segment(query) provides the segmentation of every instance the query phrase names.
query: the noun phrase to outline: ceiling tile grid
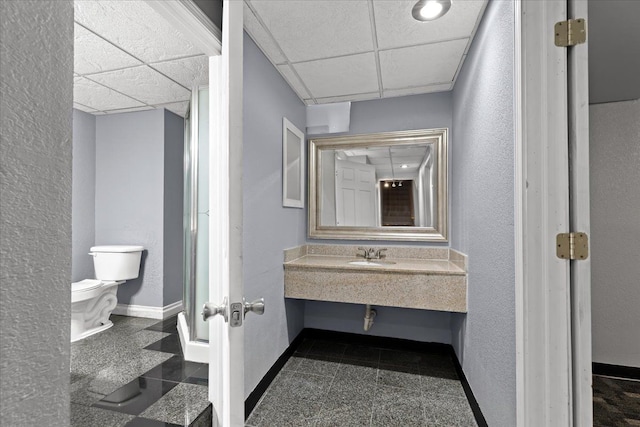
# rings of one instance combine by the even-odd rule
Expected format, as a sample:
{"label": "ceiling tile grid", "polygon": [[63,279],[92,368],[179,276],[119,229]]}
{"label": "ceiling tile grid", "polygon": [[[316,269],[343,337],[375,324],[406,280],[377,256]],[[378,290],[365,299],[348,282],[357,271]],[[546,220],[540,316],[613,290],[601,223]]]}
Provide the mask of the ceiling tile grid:
{"label": "ceiling tile grid", "polygon": [[118,69],[133,66],[141,65],[143,62],[137,59],[76,23],[74,26],[74,69],[77,74],[82,75]]}
{"label": "ceiling tile grid", "polygon": [[99,0],[83,0],[74,2],[75,21],[117,46],[145,62],[154,62],[195,55],[201,53],[190,41],[143,1]]}
{"label": "ceiling tile grid", "polygon": [[129,112],[155,108],[165,108],[184,117],[193,86],[208,85],[208,57],[197,50],[191,42],[175,29],[143,1],[77,0],[73,3],[75,9],[74,66],[74,100],[78,109],[94,114]]}
{"label": "ceiling tile grid", "polygon": [[438,21],[418,22],[410,14],[416,0],[245,0],[245,29],[302,100],[307,104],[353,101],[451,90],[487,4],[487,0],[454,0],[448,13]]}
{"label": "ceiling tile grid", "polygon": [[468,39],[457,40],[388,50],[380,52],[380,66],[385,89],[400,89],[408,87],[414,87],[453,82],[457,70],[468,43]]}
{"label": "ceiling tile grid", "polygon": [[412,45],[425,44],[470,37],[474,30],[479,16],[485,5],[486,1],[472,0],[453,0],[449,12],[437,20],[426,22],[416,21],[410,13],[416,1],[412,0],[373,0],[373,6],[378,37],[379,49],[384,50]]}
{"label": "ceiling tile grid", "polygon": [[378,81],[374,53],[368,53],[331,58],[293,64],[294,68],[311,92],[314,98],[329,97],[344,95],[357,94],[368,92],[374,92],[378,90]]}
{"label": "ceiling tile grid", "polygon": [[104,111],[113,109],[137,107],[144,106],[145,104],[137,100],[95,82],[84,77],[74,77],[74,102],[87,106],[99,111]]}
{"label": "ceiling tile grid", "polygon": [[163,75],[157,72],[149,66],[143,64],[142,66],[96,74],[86,77],[94,81],[119,92],[128,94],[131,97],[150,105],[187,100],[190,98],[191,92]]}
{"label": "ceiling tile grid", "polygon": [[175,82],[190,90],[194,86],[200,86],[208,84],[208,57],[203,55],[194,57],[168,61],[159,63],[151,63],[150,65],[154,70],[158,71]]}
{"label": "ceiling tile grid", "polygon": [[288,60],[292,63],[365,52],[373,50],[373,45],[367,0],[328,1],[300,0],[296,1],[286,0],[252,0],[251,4],[263,23],[277,42]]}

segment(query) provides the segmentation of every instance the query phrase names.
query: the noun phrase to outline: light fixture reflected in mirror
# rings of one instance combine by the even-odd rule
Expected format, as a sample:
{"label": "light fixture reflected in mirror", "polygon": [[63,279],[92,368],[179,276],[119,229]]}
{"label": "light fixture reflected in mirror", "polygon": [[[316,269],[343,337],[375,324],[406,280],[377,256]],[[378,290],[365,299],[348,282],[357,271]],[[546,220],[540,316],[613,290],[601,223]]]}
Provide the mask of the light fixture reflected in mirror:
{"label": "light fixture reflected in mirror", "polygon": [[436,20],[446,14],[451,7],[452,1],[450,0],[419,0],[412,9],[412,16],[417,20],[423,22]]}

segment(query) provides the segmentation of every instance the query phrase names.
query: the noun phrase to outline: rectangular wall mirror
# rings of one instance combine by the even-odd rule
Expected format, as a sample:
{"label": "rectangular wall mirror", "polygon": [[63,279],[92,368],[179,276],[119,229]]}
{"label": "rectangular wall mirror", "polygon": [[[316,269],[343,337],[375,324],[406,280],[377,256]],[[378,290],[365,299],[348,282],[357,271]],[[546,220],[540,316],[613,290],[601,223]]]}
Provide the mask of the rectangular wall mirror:
{"label": "rectangular wall mirror", "polygon": [[375,240],[412,240],[445,242],[448,238],[447,160],[448,130],[443,128],[311,139],[309,161],[309,237],[324,239]]}

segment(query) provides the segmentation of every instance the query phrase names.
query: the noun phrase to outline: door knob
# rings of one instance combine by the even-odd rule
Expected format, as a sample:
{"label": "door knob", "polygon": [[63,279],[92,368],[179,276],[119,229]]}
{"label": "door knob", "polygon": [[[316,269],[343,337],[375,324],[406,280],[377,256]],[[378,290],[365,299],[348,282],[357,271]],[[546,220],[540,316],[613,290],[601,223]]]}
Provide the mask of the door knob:
{"label": "door knob", "polygon": [[204,322],[213,317],[217,315],[222,315],[225,322],[228,322],[227,298],[225,297],[222,304],[218,305],[208,302],[204,304],[202,314]]}
{"label": "door knob", "polygon": [[263,315],[264,313],[265,307],[264,298],[260,298],[250,303],[246,302],[243,298],[244,309],[244,313],[245,317],[248,312],[252,312],[259,315]]}

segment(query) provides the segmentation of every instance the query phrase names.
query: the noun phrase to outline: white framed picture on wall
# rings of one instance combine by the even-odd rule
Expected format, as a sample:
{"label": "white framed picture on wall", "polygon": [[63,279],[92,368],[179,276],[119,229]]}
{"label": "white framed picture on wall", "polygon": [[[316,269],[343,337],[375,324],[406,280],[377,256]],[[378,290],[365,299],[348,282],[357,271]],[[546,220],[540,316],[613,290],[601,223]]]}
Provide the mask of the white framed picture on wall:
{"label": "white framed picture on wall", "polygon": [[304,186],[304,133],[301,131],[286,118],[283,118],[283,207],[304,208],[304,199],[305,195]]}

